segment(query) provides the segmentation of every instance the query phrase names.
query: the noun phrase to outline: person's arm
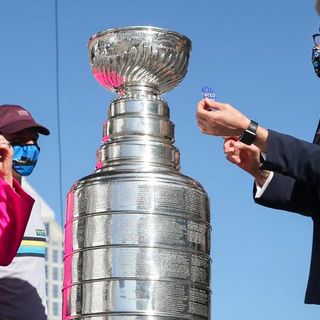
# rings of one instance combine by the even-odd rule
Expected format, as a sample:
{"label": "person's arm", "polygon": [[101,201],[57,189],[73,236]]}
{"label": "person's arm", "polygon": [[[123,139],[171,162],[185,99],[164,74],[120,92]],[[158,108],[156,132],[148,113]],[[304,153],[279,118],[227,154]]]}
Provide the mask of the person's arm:
{"label": "person's arm", "polygon": [[[204,134],[227,137],[239,137],[249,127],[250,119],[229,104],[215,101],[206,98],[198,102],[196,116],[198,125]],[[258,126],[254,143],[262,152],[266,152],[267,148],[268,130],[260,126]]]}
{"label": "person's arm", "polygon": [[[320,146],[283,134],[258,126],[254,143],[260,150],[266,153],[266,159],[262,167],[263,169],[277,172],[314,185],[319,185],[320,179]],[[230,105],[213,101],[209,99],[205,99],[198,102],[197,114],[198,124],[203,133],[219,136],[240,136],[250,123],[249,119],[236,109]],[[216,111],[206,111],[208,106]]]}
{"label": "person's arm", "polygon": [[256,186],[254,183],[253,192],[253,197],[255,202],[261,205],[275,209],[284,210],[301,214],[307,216],[313,216],[318,214],[319,208],[320,196],[319,189],[309,184],[297,180],[291,177],[274,172],[272,178],[269,182],[268,186],[260,196],[261,197],[256,197]]}
{"label": "person's arm", "polygon": [[224,139],[224,152],[226,155],[227,160],[234,164],[254,177],[257,186],[257,190],[256,197],[259,197],[263,192],[267,186],[272,177],[273,173],[272,171],[265,170],[261,170],[261,159],[265,158],[265,154],[257,147],[254,145],[247,145],[239,141],[238,137],[229,137]]}
{"label": "person's arm", "polygon": [[316,187],[319,186],[320,180],[320,145],[315,144],[304,141],[291,136],[279,133],[272,130],[269,130],[267,145],[268,150],[266,154],[266,159],[261,167],[267,170],[271,170],[291,177],[305,183],[310,184]]}
{"label": "person's arm", "polygon": [[12,188],[7,181],[0,179],[0,265],[3,266],[9,265],[16,254],[19,247],[27,225],[34,201],[34,199],[24,192],[19,183],[14,179]]}
{"label": "person's arm", "polygon": [[318,204],[320,201],[320,196],[318,193],[318,188],[305,182],[297,181],[296,179],[271,171],[261,169],[261,165],[266,159],[266,154],[260,152],[260,149],[253,145],[249,146],[239,142],[237,138],[225,138],[224,147],[224,151],[229,161],[235,164],[245,171],[252,175],[255,179],[253,196],[255,202],[268,207],[296,212],[305,215],[311,215],[318,211]]}

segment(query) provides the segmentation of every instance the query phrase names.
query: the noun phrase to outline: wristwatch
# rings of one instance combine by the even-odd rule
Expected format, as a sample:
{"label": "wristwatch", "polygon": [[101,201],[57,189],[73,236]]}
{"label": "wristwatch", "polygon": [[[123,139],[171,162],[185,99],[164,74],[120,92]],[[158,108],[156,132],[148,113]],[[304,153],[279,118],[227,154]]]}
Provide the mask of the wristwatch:
{"label": "wristwatch", "polygon": [[250,145],[253,143],[256,137],[256,131],[258,127],[258,123],[252,120],[251,120],[249,125],[247,129],[242,133],[239,139],[239,141],[245,144]]}

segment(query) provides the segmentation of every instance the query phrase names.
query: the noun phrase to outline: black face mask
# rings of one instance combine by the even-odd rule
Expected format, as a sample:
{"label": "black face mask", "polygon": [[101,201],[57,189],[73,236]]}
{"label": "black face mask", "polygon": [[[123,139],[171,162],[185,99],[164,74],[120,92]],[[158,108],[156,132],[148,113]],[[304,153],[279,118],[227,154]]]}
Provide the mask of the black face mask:
{"label": "black face mask", "polygon": [[314,46],[312,50],[312,63],[315,71],[318,77],[320,77],[320,48]]}

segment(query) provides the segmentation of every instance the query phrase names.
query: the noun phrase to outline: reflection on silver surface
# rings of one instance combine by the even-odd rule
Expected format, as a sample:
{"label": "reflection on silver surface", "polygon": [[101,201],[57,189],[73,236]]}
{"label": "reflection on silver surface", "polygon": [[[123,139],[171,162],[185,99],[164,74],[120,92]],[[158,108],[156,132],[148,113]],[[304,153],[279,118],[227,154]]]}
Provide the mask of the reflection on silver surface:
{"label": "reflection on silver surface", "polygon": [[174,145],[174,125],[170,120],[169,104],[158,95],[175,87],[186,74],[191,44],[190,40],[179,33],[152,27],[131,27],[103,31],[93,36],[88,45],[92,71],[97,80],[105,87],[119,93],[109,106],[108,117],[103,126],[103,143],[97,152],[96,170],[92,174],[77,181],[68,194],[66,226],[66,234],[63,319],[102,320],[171,320],[188,319],[203,320],[210,319],[210,238],[211,234],[209,204],[208,196],[199,182],[180,173],[180,152]]}
{"label": "reflection on silver surface", "polygon": [[74,189],[74,217],[101,212],[123,212],[135,210],[148,213],[156,212],[160,213],[187,217],[204,221],[208,221],[209,217],[209,205],[206,194],[200,185],[195,181],[176,172],[162,173],[156,173],[162,169],[148,167],[153,172],[138,172],[140,174],[124,172],[119,175],[117,171],[107,175],[102,171],[91,176],[87,177],[85,181],[79,181],[78,187]]}
{"label": "reflection on silver surface", "polygon": [[128,245],[151,246],[179,249],[187,251],[192,251],[206,254],[209,250],[209,244],[208,240],[210,233],[210,227],[206,223],[195,221],[185,218],[168,215],[147,214],[127,213],[115,213],[111,215],[90,215],[73,221],[73,247],[75,250],[108,245]]}
{"label": "reflection on silver surface", "polygon": [[179,280],[190,281],[204,285],[209,286],[209,272],[210,260],[208,256],[190,252],[185,252],[181,250],[165,249],[161,249],[154,247],[142,248],[144,247],[99,247],[94,249],[77,251],[72,255],[65,258],[73,267],[71,281],[66,285],[70,285],[84,281],[97,280],[107,278],[140,278],[155,280],[177,281]]}
{"label": "reflection on silver surface", "polygon": [[149,88],[156,89],[157,94],[161,94],[175,87],[184,77],[187,71],[188,60],[191,47],[191,41],[186,37],[178,33],[158,28],[150,27],[131,27],[107,30],[94,35],[90,40],[88,44],[92,71],[98,81],[104,86],[112,90],[117,90],[128,83]]}
{"label": "reflection on silver surface", "polygon": [[140,280],[120,280],[105,280],[89,282],[74,285],[65,289],[70,298],[69,303],[69,312],[72,316],[81,315],[124,312],[125,313],[148,313],[169,316],[186,316],[186,314],[192,314],[206,318],[208,317],[210,297],[210,292],[208,288],[195,285],[190,283]]}

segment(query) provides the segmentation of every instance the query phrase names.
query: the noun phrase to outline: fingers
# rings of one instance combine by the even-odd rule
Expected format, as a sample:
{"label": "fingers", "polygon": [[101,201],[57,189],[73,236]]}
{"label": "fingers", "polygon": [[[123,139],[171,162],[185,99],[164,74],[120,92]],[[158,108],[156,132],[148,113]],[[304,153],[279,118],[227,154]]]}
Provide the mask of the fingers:
{"label": "fingers", "polygon": [[217,124],[215,120],[216,116],[210,113],[215,113],[213,112],[206,111],[205,110],[206,114],[202,114],[198,112],[196,115],[197,122],[199,127],[201,128],[205,128],[208,130],[214,130],[217,125]]}
{"label": "fingers", "polygon": [[222,110],[225,108],[225,104],[206,98],[204,99],[200,100],[199,104],[198,102],[197,109],[198,113],[202,114],[206,114],[209,112],[213,112],[206,109]]}
{"label": "fingers", "polygon": [[238,141],[239,139],[239,137],[235,136],[222,136],[222,138],[223,138],[225,142],[229,140],[231,140]]}
{"label": "fingers", "polygon": [[[230,105],[211,100],[207,98],[200,101],[197,106],[197,111],[196,115],[199,125],[203,129],[207,129],[211,135],[220,136],[239,136],[243,132],[243,128],[247,127],[246,122],[249,121],[245,116],[235,109]],[[205,110],[210,108],[214,111]]]}
{"label": "fingers", "polygon": [[237,145],[238,137],[228,137],[224,139],[224,147],[227,148],[233,147],[234,148],[238,148]]}
{"label": "fingers", "polygon": [[259,150],[256,146],[252,145],[247,145],[239,141],[239,137],[235,137],[229,136],[231,137],[226,136],[228,137],[223,137],[224,139],[224,146],[227,147],[231,147],[236,148],[240,150],[255,151],[256,149]]}
{"label": "fingers", "polygon": [[233,147],[226,147],[225,149],[224,147],[224,152],[227,156],[228,157],[233,157],[241,159],[240,158],[240,152],[242,152],[238,149]]}
{"label": "fingers", "polygon": [[4,136],[0,135],[0,160],[3,161],[7,158],[11,156],[12,156],[13,152],[11,144],[6,140]]}
{"label": "fingers", "polygon": [[196,115],[199,120],[200,117],[203,121],[204,120],[208,121],[209,118],[214,119],[216,116],[215,111],[221,110],[223,108],[223,104],[217,102],[209,99],[207,98],[200,100],[197,106],[197,111]]}
{"label": "fingers", "polygon": [[232,154],[227,154],[226,159],[230,162],[234,164],[235,164],[239,165],[241,162],[241,160],[239,156]]}
{"label": "fingers", "polygon": [[235,141],[234,143],[234,147],[240,149],[238,150],[243,150],[248,151],[252,153],[260,153],[260,149],[256,146],[254,144],[248,145],[243,143],[239,141]]}
{"label": "fingers", "polygon": [[11,153],[12,147],[9,143],[4,142],[0,142],[0,152],[1,154],[5,153],[3,154]]}
{"label": "fingers", "polygon": [[226,139],[224,143],[224,152],[226,155],[227,160],[235,164],[241,164],[240,151],[239,149],[235,147],[235,141],[232,139]]}
{"label": "fingers", "polygon": [[8,140],[2,135],[0,133],[0,144],[3,143],[10,144]]}
{"label": "fingers", "polygon": [[200,128],[204,128],[209,129],[209,127],[210,127],[208,122],[207,121],[202,119],[203,118],[198,118],[197,121],[197,123]]}
{"label": "fingers", "polygon": [[225,105],[224,103],[218,102],[214,100],[208,99],[210,98],[205,98],[204,101],[206,105],[214,108],[220,110],[220,109],[224,109]]}
{"label": "fingers", "polygon": [[[220,124],[221,113],[215,111],[223,110],[224,104],[206,98],[202,100],[198,103],[196,116],[198,123],[198,125],[202,131],[215,136],[221,136],[223,131],[226,131],[226,128]],[[212,110],[214,111],[210,111],[209,108]]]}
{"label": "fingers", "polygon": [[209,130],[206,126],[201,124],[202,123],[198,123],[198,125],[200,129],[201,133],[208,134],[209,134]]}
{"label": "fingers", "polygon": [[11,148],[12,147],[10,143],[6,142],[0,142],[0,146],[6,148]]}

